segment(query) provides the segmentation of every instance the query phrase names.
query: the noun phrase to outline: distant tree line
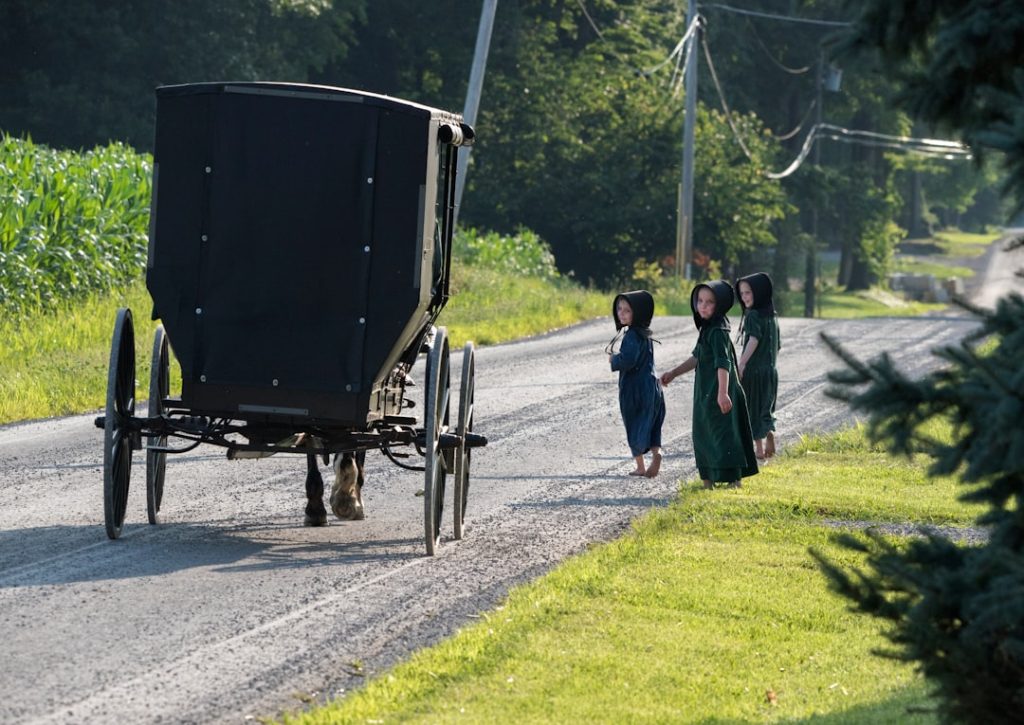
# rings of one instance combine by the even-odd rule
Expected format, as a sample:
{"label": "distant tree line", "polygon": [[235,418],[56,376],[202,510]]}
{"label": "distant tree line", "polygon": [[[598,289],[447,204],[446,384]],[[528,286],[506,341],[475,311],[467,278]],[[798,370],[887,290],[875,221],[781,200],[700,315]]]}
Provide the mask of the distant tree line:
{"label": "distant tree line", "polygon": [[[501,0],[495,25],[468,184],[460,221],[504,233],[528,226],[550,243],[562,270],[602,284],[627,280],[637,258],[673,266],[680,171],[683,97],[671,51],[685,30],[685,3],[672,0]],[[842,251],[840,283],[865,287],[884,274],[896,242],[908,229],[920,234],[947,223],[975,226],[1002,221],[1003,209],[992,189],[997,173],[987,166],[911,157],[887,149],[821,141],[819,166],[808,162],[781,181],[765,175],[786,166],[799,151],[822,95],[822,118],[833,124],[894,134],[925,132],[891,101],[904,88],[874,60],[855,55],[845,63],[841,92],[818,94],[818,62],[836,63],[836,28],[734,14],[708,5],[705,38],[733,116],[727,118],[700,46],[694,237],[697,262],[730,274],[756,266],[786,277],[799,268],[809,244]],[[139,2],[0,0],[0,129],[58,147],[88,147],[117,139],[145,151],[152,145],[156,85],[215,80],[271,80],[322,83],[381,92],[455,110],[462,109],[480,12],[481,0],[442,0],[425,4],[401,0],[154,0]],[[853,17],[841,0],[748,0],[743,7],[767,13],[833,20]]]}

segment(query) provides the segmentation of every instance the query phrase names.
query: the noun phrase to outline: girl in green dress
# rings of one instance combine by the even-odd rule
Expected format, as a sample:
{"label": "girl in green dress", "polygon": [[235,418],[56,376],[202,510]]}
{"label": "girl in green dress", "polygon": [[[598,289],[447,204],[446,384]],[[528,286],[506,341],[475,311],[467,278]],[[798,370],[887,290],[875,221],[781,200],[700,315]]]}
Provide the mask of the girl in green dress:
{"label": "girl in green dress", "polygon": [[778,323],[772,296],[773,288],[771,278],[766,273],[756,273],[741,278],[737,281],[736,288],[739,294],[742,311],[739,336],[742,351],[738,364],[738,372],[747,400],[750,416],[751,431],[755,442],[755,454],[760,461],[773,456],[775,452],[775,408],[778,388],[777,355],[781,346]]}
{"label": "girl in green dress", "polygon": [[737,375],[735,350],[729,336],[729,324],[726,314],[735,301],[732,286],[721,279],[695,286],[691,296],[691,307],[695,323],[699,331],[698,341],[691,357],[661,377],[662,384],[667,385],[680,375],[696,369],[693,402],[692,436],[697,467],[705,488],[713,488],[715,482],[727,482],[730,487],[740,488],[742,478],[758,473],[745,397]]}

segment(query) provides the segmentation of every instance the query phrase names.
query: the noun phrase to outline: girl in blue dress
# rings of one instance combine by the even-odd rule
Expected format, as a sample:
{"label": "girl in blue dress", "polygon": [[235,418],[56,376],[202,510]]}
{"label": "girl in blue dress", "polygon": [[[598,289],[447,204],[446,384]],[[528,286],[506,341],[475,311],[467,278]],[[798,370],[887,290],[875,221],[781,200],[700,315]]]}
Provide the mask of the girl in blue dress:
{"label": "girl in blue dress", "polygon": [[[665,405],[660,382],[654,368],[653,342],[650,327],[654,311],[653,296],[644,289],[617,295],[613,302],[613,318],[617,331],[623,332],[619,352],[609,354],[611,370],[619,372],[619,397],[620,411],[626,430],[628,444],[636,465],[630,475],[652,477],[658,476],[662,459],[661,442],[661,430],[665,415]],[[644,454],[651,452],[651,463],[646,465]]]}

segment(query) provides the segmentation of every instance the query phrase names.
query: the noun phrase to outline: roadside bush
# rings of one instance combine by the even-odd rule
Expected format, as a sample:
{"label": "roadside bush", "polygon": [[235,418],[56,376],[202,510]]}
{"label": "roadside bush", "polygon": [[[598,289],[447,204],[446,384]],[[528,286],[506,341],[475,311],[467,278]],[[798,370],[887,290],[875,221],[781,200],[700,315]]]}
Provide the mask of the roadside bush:
{"label": "roadside bush", "polygon": [[553,279],[559,276],[549,245],[534,232],[521,226],[511,237],[494,232],[484,232],[471,228],[457,230],[453,241],[453,258],[459,263],[504,272],[515,276]]}
{"label": "roadside bush", "polygon": [[82,296],[89,292],[108,289],[139,279],[146,265],[151,173],[151,160],[119,142],[82,152],[56,150],[4,134],[0,140],[0,309],[6,313],[52,307],[55,303]]}

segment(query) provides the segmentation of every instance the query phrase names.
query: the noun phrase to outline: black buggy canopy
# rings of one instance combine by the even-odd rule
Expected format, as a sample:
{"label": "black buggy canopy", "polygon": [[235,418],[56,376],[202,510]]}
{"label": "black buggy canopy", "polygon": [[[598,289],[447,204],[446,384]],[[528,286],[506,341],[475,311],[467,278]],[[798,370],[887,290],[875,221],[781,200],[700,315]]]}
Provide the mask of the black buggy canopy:
{"label": "black buggy canopy", "polygon": [[248,419],[308,419],[363,426],[380,406],[373,399],[397,362],[416,355],[425,334],[446,300],[455,167],[453,146],[472,140],[472,130],[455,114],[393,98],[346,89],[281,83],[203,83],[158,88],[153,200],[146,283],[183,373],[182,403],[196,411]]}

